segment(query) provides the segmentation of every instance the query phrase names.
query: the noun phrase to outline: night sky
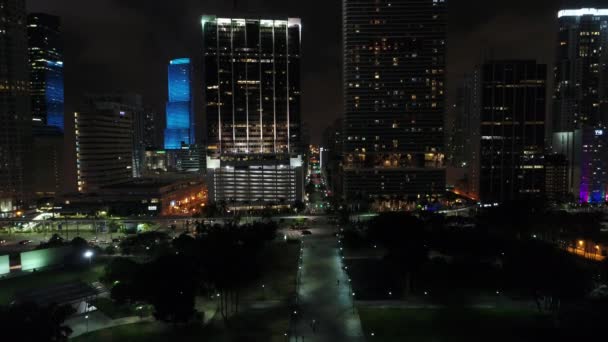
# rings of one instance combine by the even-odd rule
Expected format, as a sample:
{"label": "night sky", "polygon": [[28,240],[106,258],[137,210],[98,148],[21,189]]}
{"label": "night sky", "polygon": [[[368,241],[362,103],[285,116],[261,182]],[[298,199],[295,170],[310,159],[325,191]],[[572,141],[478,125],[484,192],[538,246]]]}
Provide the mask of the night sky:
{"label": "night sky", "polygon": [[[74,110],[82,92],[120,90],[143,94],[147,103],[163,114],[166,97],[166,63],[172,58],[188,56],[200,61],[201,39],[200,16],[205,13],[229,16],[234,11],[231,0],[28,0],[28,10],[54,14],[62,17],[65,42],[66,101],[68,111]],[[452,95],[456,83],[462,74],[471,70],[484,58],[534,58],[551,66],[553,56],[556,26],[556,13],[560,6],[577,7],[608,6],[608,1],[516,0],[449,0],[448,87]],[[303,118],[310,128],[312,141],[319,143],[324,126],[341,115],[341,0],[240,0],[237,6],[240,13],[280,15],[303,18]]]}

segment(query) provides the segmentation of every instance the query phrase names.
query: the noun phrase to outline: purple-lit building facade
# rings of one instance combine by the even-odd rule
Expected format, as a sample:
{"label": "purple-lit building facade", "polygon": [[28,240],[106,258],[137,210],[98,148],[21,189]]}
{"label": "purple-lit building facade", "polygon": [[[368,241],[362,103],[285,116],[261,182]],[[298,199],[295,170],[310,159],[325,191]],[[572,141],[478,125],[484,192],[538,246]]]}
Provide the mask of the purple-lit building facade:
{"label": "purple-lit building facade", "polygon": [[604,126],[584,126],[572,132],[564,132],[554,133],[553,138],[553,151],[564,155],[570,163],[568,173],[568,179],[569,189],[572,194],[579,203],[589,203],[593,204],[602,203],[607,200],[607,191],[608,177],[607,173],[608,161],[608,129]]}

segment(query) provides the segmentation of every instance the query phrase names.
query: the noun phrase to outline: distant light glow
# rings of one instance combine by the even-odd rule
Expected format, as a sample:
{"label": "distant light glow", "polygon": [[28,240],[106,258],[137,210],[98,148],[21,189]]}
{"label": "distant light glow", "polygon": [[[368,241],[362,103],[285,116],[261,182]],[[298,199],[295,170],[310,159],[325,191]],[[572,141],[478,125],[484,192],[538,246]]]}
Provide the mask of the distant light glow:
{"label": "distant light glow", "polygon": [[562,10],[558,12],[558,18],[567,17],[575,17],[587,15],[598,16],[608,16],[608,9],[583,8],[582,9],[578,9]]}

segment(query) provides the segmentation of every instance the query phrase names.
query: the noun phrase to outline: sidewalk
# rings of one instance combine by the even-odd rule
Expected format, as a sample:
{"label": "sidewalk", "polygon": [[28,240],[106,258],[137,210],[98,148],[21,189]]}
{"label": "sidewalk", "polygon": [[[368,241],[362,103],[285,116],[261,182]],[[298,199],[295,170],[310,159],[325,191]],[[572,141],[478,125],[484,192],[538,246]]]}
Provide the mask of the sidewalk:
{"label": "sidewalk", "polygon": [[[303,259],[298,291],[300,305],[297,314],[292,314],[296,323],[292,330],[291,334],[299,337],[298,341],[325,341],[329,342],[346,341],[365,342],[359,316],[354,306],[353,298],[346,273],[342,269],[341,257],[338,253],[337,239],[332,235],[334,228],[327,226],[310,230],[314,233],[304,239],[303,248]],[[314,332],[312,326],[313,319],[316,322]],[[290,341],[297,341],[293,336]]]}

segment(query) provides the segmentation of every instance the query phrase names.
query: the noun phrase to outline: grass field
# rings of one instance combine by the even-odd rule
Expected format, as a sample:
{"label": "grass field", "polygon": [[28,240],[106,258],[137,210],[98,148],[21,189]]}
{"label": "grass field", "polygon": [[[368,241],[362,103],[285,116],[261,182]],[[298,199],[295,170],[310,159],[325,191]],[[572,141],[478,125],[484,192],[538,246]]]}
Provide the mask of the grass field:
{"label": "grass field", "polygon": [[79,281],[90,283],[91,282],[98,281],[102,274],[105,266],[104,262],[97,262],[92,267],[78,268],[66,268],[55,270],[42,271],[22,276],[0,280],[0,305],[4,305],[9,304],[16,292],[21,291],[25,291],[49,286],[64,283]]}
{"label": "grass field", "polygon": [[300,245],[299,243],[292,243],[276,242],[268,245],[262,253],[262,258],[267,261],[262,262],[264,268],[261,272],[261,277],[246,291],[245,298],[248,300],[283,300],[295,292],[295,280],[297,273],[297,269]]}
{"label": "grass field", "polygon": [[361,308],[359,311],[364,331],[369,340],[383,342],[411,341],[424,342],[442,342],[509,341],[525,342],[541,340],[546,329],[552,325],[546,316],[541,316],[534,311],[516,310],[482,309],[391,309]]}
{"label": "grass field", "polygon": [[263,342],[278,342],[286,340],[283,334],[286,330],[288,325],[288,311],[285,307],[270,310],[246,312],[230,320],[229,327],[224,327],[222,322],[204,327],[200,324],[196,324],[172,326],[157,322],[151,322],[130,324],[97,331],[76,337],[71,341],[78,342],[92,342],[96,341],[113,342],[153,342],[178,341],[182,342],[199,341],[229,342],[236,341]]}

